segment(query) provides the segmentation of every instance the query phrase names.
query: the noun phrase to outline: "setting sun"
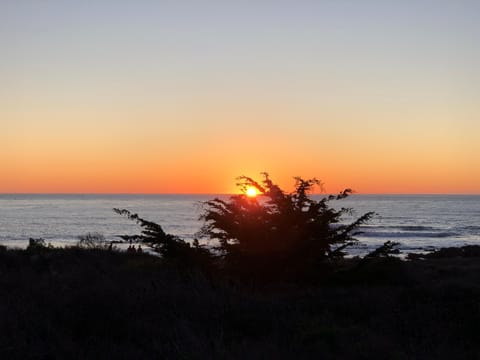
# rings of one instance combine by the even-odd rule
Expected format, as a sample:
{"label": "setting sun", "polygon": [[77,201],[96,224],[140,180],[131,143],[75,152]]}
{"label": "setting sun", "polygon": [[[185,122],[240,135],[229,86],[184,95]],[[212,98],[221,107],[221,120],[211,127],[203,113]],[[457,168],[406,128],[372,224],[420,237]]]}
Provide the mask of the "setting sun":
{"label": "setting sun", "polygon": [[258,193],[257,189],[254,187],[248,187],[246,191],[246,195],[249,197],[256,197]]}

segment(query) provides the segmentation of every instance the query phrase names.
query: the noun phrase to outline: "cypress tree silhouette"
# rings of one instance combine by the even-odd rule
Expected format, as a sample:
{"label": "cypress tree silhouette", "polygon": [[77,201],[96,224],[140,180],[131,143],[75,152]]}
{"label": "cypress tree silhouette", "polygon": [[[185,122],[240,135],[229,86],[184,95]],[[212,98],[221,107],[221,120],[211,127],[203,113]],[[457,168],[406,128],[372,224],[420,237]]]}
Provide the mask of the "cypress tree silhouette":
{"label": "cypress tree silhouette", "polygon": [[[314,186],[322,186],[316,178],[305,180],[299,177],[295,177],[295,190],[288,194],[272,181],[267,173],[263,173],[263,180],[259,183],[250,177],[240,176],[238,185],[244,193],[232,196],[227,200],[216,198],[204,203],[204,212],[200,218],[206,222],[198,234],[201,237],[218,240],[219,244],[217,250],[224,260],[225,267],[234,272],[246,274],[281,276],[287,274],[298,276],[314,271],[330,260],[343,257],[345,248],[357,242],[354,237],[358,232],[358,227],[369,220],[375,214],[372,212],[366,213],[350,224],[341,224],[341,219],[344,214],[351,214],[353,209],[347,208],[335,209],[329,206],[330,201],[344,199],[352,193],[352,189],[347,189],[336,195],[325,196],[317,202],[309,196]],[[260,195],[253,198],[246,195],[246,188],[255,187]]]}
{"label": "cypress tree silhouette", "polygon": [[[352,209],[348,208],[335,209],[329,206],[329,201],[345,199],[353,192],[349,188],[336,195],[325,196],[317,201],[311,198],[310,194],[314,186],[322,186],[316,178],[305,180],[299,177],[295,177],[295,190],[288,194],[272,181],[267,173],[263,173],[263,180],[259,183],[250,177],[240,176],[238,184],[243,193],[231,196],[226,200],[215,198],[203,203],[204,211],[200,217],[205,223],[196,235],[200,239],[208,239],[217,241],[219,245],[210,249],[202,245],[196,240],[191,244],[172,234],[167,234],[159,224],[144,219],[126,209],[114,209],[115,212],[137,222],[143,229],[140,235],[122,235],[123,240],[141,242],[149,245],[165,259],[177,261],[190,266],[197,265],[210,270],[216,268],[232,275],[282,278],[312,276],[336,259],[343,257],[345,248],[357,242],[358,227],[369,220],[375,213],[369,212],[361,216],[352,223],[346,224],[341,222],[343,214],[352,214]],[[246,193],[249,187],[253,187],[259,192],[259,197],[249,197]]]}

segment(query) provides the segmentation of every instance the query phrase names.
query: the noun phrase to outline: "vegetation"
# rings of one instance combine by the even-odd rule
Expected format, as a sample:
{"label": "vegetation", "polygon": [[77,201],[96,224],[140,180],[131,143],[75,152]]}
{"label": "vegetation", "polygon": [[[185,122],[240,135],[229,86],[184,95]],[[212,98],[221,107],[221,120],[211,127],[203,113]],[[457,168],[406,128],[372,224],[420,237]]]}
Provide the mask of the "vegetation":
{"label": "vegetation", "polygon": [[[227,200],[216,198],[204,203],[204,213],[200,216],[206,223],[198,233],[198,237],[218,241],[219,245],[212,251],[200,245],[198,241],[190,244],[176,236],[165,233],[160,225],[144,219],[126,210],[114,209],[117,213],[137,222],[143,229],[141,235],[123,236],[124,240],[146,242],[168,260],[174,259],[209,267],[216,266],[224,273],[237,276],[251,276],[282,279],[314,276],[330,262],[343,257],[345,248],[353,244],[357,241],[354,237],[359,226],[371,218],[373,213],[366,213],[351,224],[340,223],[344,214],[351,213],[353,209],[343,208],[337,210],[329,206],[329,201],[345,199],[352,192],[349,188],[336,195],[325,196],[317,202],[309,196],[314,186],[320,186],[320,182],[316,179],[295,178],[295,190],[291,193],[286,193],[264,173],[262,183],[257,182],[251,178],[243,176],[238,179],[242,194],[232,196]],[[260,193],[260,197],[250,197],[246,195],[246,189],[253,187]]]}
{"label": "vegetation", "polygon": [[29,241],[29,243],[27,247],[27,251],[29,251],[33,252],[37,250],[41,250],[49,248],[52,248],[52,246],[49,242],[48,245],[45,240],[42,238],[30,238]]}
{"label": "vegetation", "polygon": [[96,233],[87,233],[87,234],[79,236],[78,239],[79,239],[76,245],[77,247],[87,249],[105,249],[112,248],[113,244],[109,242],[106,241],[104,236],[102,235],[104,234]]}
{"label": "vegetation", "polygon": [[16,250],[0,251],[0,359],[11,359],[269,359],[475,359],[480,357],[480,261],[476,258],[430,259],[411,262],[397,261],[393,258],[376,258],[366,262],[356,259],[343,259],[341,271],[331,273],[319,284],[278,283],[260,284],[230,281],[205,276],[199,270],[179,271],[183,267],[143,254],[79,248],[63,249],[47,248],[36,252]]}
{"label": "vegetation", "polygon": [[377,248],[373,251],[366,255],[365,258],[387,257],[392,255],[396,255],[400,253],[400,251],[397,247],[401,244],[400,243],[391,241],[386,241],[384,244]]}
{"label": "vegetation", "polygon": [[[302,276],[313,273],[328,261],[343,257],[344,249],[358,241],[354,238],[358,227],[372,217],[373,213],[366,213],[351,224],[341,224],[342,216],[347,213],[351,213],[353,209],[343,208],[336,210],[328,205],[330,201],[346,198],[352,191],[348,188],[337,195],[327,196],[318,201],[313,200],[309,195],[314,186],[320,186],[320,182],[316,179],[295,178],[295,190],[291,193],[286,193],[264,173],[262,183],[257,182],[251,178],[243,176],[238,179],[243,193],[239,195],[233,195],[227,201],[218,198],[205,202],[205,211],[201,217],[205,223],[198,235],[219,241],[218,251],[223,258],[225,266],[237,272],[254,273],[258,276],[269,272],[275,276]],[[255,188],[261,196],[251,198],[244,193],[251,187]]]}
{"label": "vegetation", "polygon": [[[27,251],[0,249],[0,359],[48,359],[52,358],[95,359],[254,359],[259,358],[296,359],[471,359],[480,358],[480,246],[443,249],[429,255],[421,255],[421,261],[402,261],[395,257],[397,243],[388,242],[363,258],[344,259],[344,249],[354,243],[357,228],[373,215],[369,212],[350,224],[342,224],[341,217],[352,210],[331,208],[328,202],[342,199],[351,194],[350,190],[315,201],[308,194],[319,181],[297,178],[295,190],[286,194],[265,175],[261,184],[248,177],[239,178],[242,190],[253,185],[262,196],[254,199],[242,194],[206,202],[202,218],[206,221],[198,236],[218,240],[218,247],[209,250],[197,241],[191,244],[164,231],[161,226],[126,210],[114,209],[118,213],[136,222],[143,228],[140,235],[122,237],[126,241],[143,242],[162,255],[160,260],[145,253],[112,251],[101,234],[89,233],[79,238],[77,246],[64,249],[53,248],[42,239],[31,239]],[[310,276],[317,281],[304,281]]]}
{"label": "vegetation", "polygon": [[120,209],[114,208],[115,212],[132,220],[138,223],[143,229],[140,235],[123,235],[122,238],[126,241],[133,242],[131,241],[140,242],[149,246],[155,251],[162,255],[163,259],[182,263],[185,266],[200,266],[205,269],[211,266],[212,256],[208,249],[202,246],[196,240],[193,245],[174,235],[165,233],[162,227],[154,222],[146,220],[135,214],[125,209]]}

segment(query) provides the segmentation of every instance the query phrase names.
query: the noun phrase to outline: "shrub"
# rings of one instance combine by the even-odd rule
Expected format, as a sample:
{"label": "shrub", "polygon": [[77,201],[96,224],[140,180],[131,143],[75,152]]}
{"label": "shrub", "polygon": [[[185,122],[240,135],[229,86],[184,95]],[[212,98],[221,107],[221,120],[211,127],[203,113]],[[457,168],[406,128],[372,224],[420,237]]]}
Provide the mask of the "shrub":
{"label": "shrub", "polygon": [[113,208],[114,212],[138,223],[143,229],[140,235],[122,235],[121,238],[127,241],[141,242],[149,246],[155,251],[162,255],[164,259],[177,261],[187,265],[199,265],[203,267],[210,267],[212,258],[209,250],[202,246],[196,241],[191,244],[176,236],[171,234],[167,234],[160,225],[154,222],[143,219],[136,214],[124,209]]}
{"label": "shrub", "polygon": [[371,258],[388,257],[392,255],[396,255],[400,254],[400,249],[399,251],[398,247],[401,243],[390,241],[386,241],[385,243],[366,255],[365,258]]}
{"label": "shrub", "polygon": [[33,252],[37,251],[41,251],[52,248],[52,246],[49,242],[48,245],[45,240],[42,238],[29,238],[29,243],[27,247],[27,251]]}
{"label": "shrub", "polygon": [[106,249],[111,247],[110,243],[106,241],[104,235],[99,233],[93,232],[95,233],[88,233],[84,235],[79,236],[78,239],[79,239],[76,245],[77,247],[87,249]]}
{"label": "shrub", "polygon": [[[353,192],[349,188],[336,195],[325,196],[317,202],[310,197],[313,187],[322,185],[316,178],[305,180],[299,177],[295,178],[295,190],[291,193],[286,193],[264,173],[261,183],[245,176],[238,178],[242,194],[232,196],[227,200],[216,198],[204,203],[204,212],[201,218],[206,222],[199,233],[200,236],[220,241],[217,249],[224,260],[225,265],[235,271],[262,273],[271,272],[277,274],[281,272],[296,275],[314,270],[327,261],[345,256],[344,249],[357,241],[354,237],[359,226],[367,221],[373,216],[371,212],[364,214],[352,223],[346,224],[341,222],[342,215],[352,213],[352,209],[344,208],[337,210],[329,206],[330,201],[344,199]],[[261,196],[258,197],[247,197],[246,190],[253,186]]]}

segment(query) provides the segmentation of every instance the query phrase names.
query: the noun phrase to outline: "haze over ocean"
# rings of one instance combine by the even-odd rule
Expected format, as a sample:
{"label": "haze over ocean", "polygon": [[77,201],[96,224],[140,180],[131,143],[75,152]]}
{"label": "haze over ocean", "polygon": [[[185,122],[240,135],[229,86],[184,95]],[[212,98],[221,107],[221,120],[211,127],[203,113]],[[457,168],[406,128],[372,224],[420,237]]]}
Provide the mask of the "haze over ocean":
{"label": "haze over ocean", "polygon": [[[4,194],[0,197],[0,244],[16,247],[25,247],[30,237],[36,238],[41,237],[57,246],[73,245],[79,236],[91,232],[103,233],[107,240],[120,240],[117,235],[128,234],[138,234],[141,229],[131,221],[114,213],[111,208],[125,208],[137,213],[143,218],[157,222],[162,225],[167,232],[178,235],[185,239],[193,239],[194,233],[199,230],[201,223],[198,218],[201,212],[200,202],[211,199],[215,195],[80,195]],[[367,225],[362,227],[363,234],[356,237],[360,240],[357,248],[350,251],[354,253],[363,253],[370,250],[388,240],[400,242],[402,251],[418,251],[433,248],[471,244],[480,244],[480,195],[354,195],[349,198],[331,204],[353,208],[357,215],[373,210],[379,214]]]}

